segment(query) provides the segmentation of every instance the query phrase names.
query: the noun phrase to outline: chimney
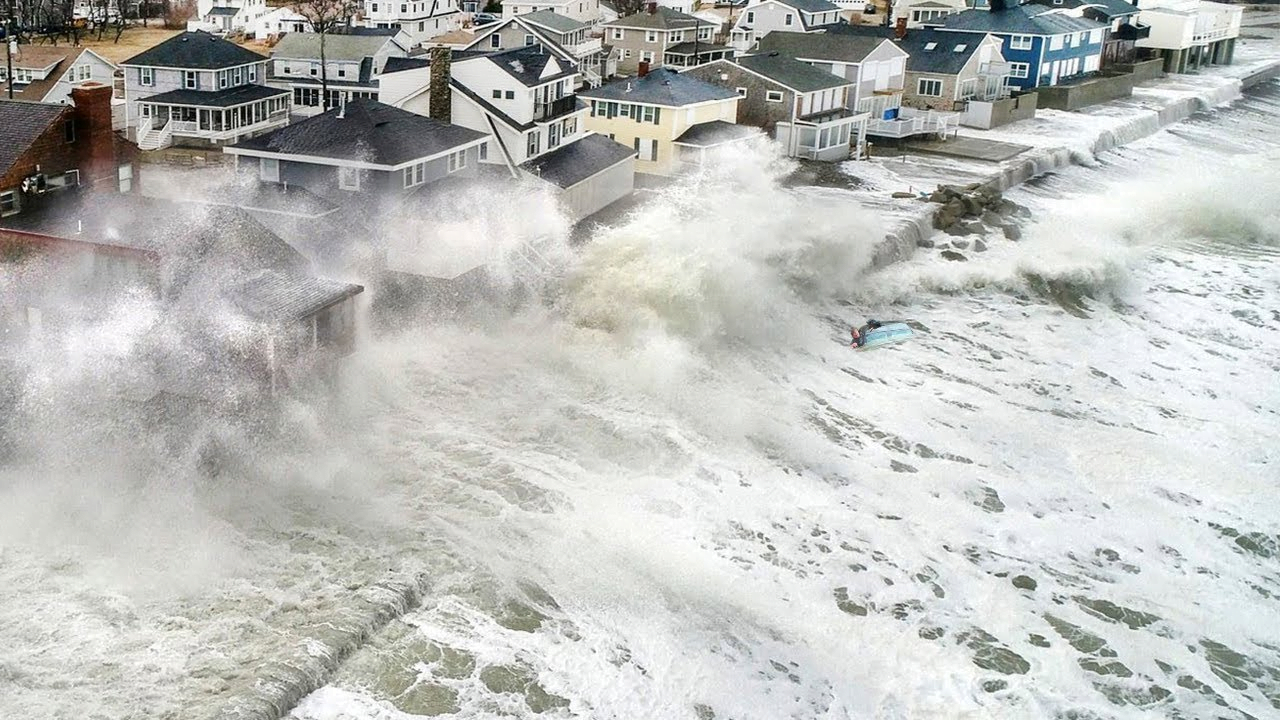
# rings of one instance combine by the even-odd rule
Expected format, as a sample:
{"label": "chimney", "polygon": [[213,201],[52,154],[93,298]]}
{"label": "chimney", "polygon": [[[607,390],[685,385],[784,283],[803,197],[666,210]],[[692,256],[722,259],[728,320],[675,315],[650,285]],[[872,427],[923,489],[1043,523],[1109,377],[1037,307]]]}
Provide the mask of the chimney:
{"label": "chimney", "polygon": [[638,63],[638,77],[644,77],[648,74],[650,69],[650,65],[649,61],[643,61],[643,60]]}
{"label": "chimney", "polygon": [[112,121],[112,100],[114,92],[111,86],[93,82],[72,88],[71,95],[73,106],[72,118],[75,125],[79,156],[85,170],[85,180],[91,185],[101,179],[106,181],[106,187],[113,188],[116,170],[115,136]]}
{"label": "chimney", "polygon": [[899,17],[896,21],[894,31],[895,39],[900,40],[904,39],[907,35],[907,25],[908,19],[905,17]]}
{"label": "chimney", "polygon": [[656,14],[657,10],[658,4],[657,2],[650,2],[646,4],[647,12],[651,15]]}
{"label": "chimney", "polygon": [[430,48],[430,66],[429,117],[444,122],[451,122],[451,61],[452,49],[446,46],[439,46]]}
{"label": "chimney", "polygon": [[989,12],[1002,12],[1006,10],[1007,6],[1005,0],[989,0]]}

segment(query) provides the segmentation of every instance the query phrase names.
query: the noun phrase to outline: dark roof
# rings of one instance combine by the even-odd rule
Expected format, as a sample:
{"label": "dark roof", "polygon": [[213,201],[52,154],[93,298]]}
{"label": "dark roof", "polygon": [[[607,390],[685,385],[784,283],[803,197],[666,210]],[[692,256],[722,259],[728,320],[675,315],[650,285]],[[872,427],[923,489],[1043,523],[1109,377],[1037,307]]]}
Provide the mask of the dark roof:
{"label": "dark roof", "polygon": [[[891,39],[895,37],[895,30],[892,26],[876,25],[855,25],[847,23],[839,23],[823,27],[823,32],[830,34],[857,35],[871,37],[878,37],[884,39]],[[911,6],[912,9],[923,5],[918,3]],[[951,7],[943,5],[938,4],[939,7]],[[934,3],[923,3],[927,6]]]}
{"label": "dark roof", "polygon": [[354,161],[390,167],[437,155],[485,138],[485,134],[413,113],[371,100],[362,99],[346,103],[345,109],[336,108],[321,114],[231,146],[231,150],[239,149],[293,155],[302,155]]}
{"label": "dark roof", "polygon": [[206,15],[223,16],[234,16],[240,12],[240,8],[236,7],[212,7]]}
{"label": "dark roof", "polygon": [[807,33],[776,31],[768,34],[759,41],[758,49],[761,53],[776,51],[787,57],[855,63],[861,62],[869,54],[883,43],[886,38],[870,35],[843,33]]}
{"label": "dark roof", "polygon": [[[348,26],[332,33],[338,35],[361,36],[374,36],[393,37],[397,35],[401,32],[401,28],[396,27],[390,28],[385,28],[354,26]],[[438,13],[437,16],[451,14],[447,12],[442,13]]]}
{"label": "dark roof", "polygon": [[292,322],[308,317],[323,309],[362,292],[364,288],[359,285],[298,274],[265,270],[234,287],[231,294],[235,304],[248,315],[256,319],[281,322]]}
{"label": "dark roof", "polygon": [[[70,106],[19,101],[0,100],[0,177],[4,176],[39,137],[55,123]],[[7,191],[11,188],[0,188]]]}
{"label": "dark roof", "polygon": [[853,82],[830,72],[816,68],[808,64],[775,52],[739,57],[735,62],[743,67],[786,87],[803,93],[851,85]]}
{"label": "dark roof", "polygon": [[[562,59],[558,59],[540,43],[485,55],[488,59],[527,87],[534,87],[576,74],[576,68]],[[553,58],[560,67],[562,71],[546,77],[542,77],[543,71]]]}
{"label": "dark roof", "polygon": [[1059,0],[1059,4],[1055,4],[1052,0],[1028,0],[1032,3],[1044,6],[1071,8],[1084,7],[1094,9],[1102,15],[1109,18],[1124,17],[1138,13],[1142,11],[1135,5],[1123,0]]}
{"label": "dark roof", "polygon": [[549,10],[541,10],[530,13],[514,16],[524,21],[562,33],[572,32],[590,27],[589,24],[571,18],[566,15]]}
{"label": "dark roof", "polygon": [[192,69],[219,69],[263,61],[268,58],[231,42],[203,31],[188,31],[175,36],[124,61],[121,65],[147,66]]}
{"label": "dark roof", "polygon": [[1053,9],[1037,5],[1014,5],[1001,12],[969,10],[947,16],[943,21],[943,30],[963,30],[1004,34],[1056,35],[1105,28],[1105,24],[1091,20],[1073,17]]}
{"label": "dark roof", "polygon": [[[52,67],[45,78],[26,83],[16,83],[13,87],[13,99],[40,102],[54,88],[68,68],[76,62],[87,50],[82,48],[38,46],[28,45],[19,45],[20,55],[13,58],[14,67],[43,70]],[[8,98],[9,80],[0,81],[0,97]]]}
{"label": "dark roof", "polygon": [[634,155],[634,150],[611,139],[604,135],[592,134],[524,163],[521,168],[561,188],[569,188]]}
{"label": "dark roof", "polygon": [[821,13],[826,12],[839,11],[840,8],[828,0],[777,0],[781,3],[806,13]]}
{"label": "dark roof", "polygon": [[761,135],[762,131],[756,127],[736,124],[720,120],[695,125],[689,128],[674,141],[677,144],[701,147],[712,147],[728,143],[752,138]]}
{"label": "dark roof", "polygon": [[899,42],[899,46],[909,54],[906,63],[906,69],[911,72],[953,75],[959,73],[988,35],[984,33],[952,32],[944,32],[928,29],[917,29],[908,33],[907,37]]}
{"label": "dark roof", "polygon": [[[325,35],[325,53],[326,61],[335,61],[356,62],[375,55],[384,45],[391,41],[390,37],[383,35]],[[305,60],[313,59],[318,61],[320,54],[320,33],[287,33],[272,50],[272,57]]]}
{"label": "dark roof", "polygon": [[683,42],[667,47],[664,53],[669,54],[693,56],[696,52],[699,57],[709,54],[719,52],[727,52],[733,49],[726,46],[713,44],[708,42]]}
{"label": "dark roof", "polygon": [[428,56],[422,56],[418,57],[389,57],[383,67],[383,74],[398,72],[402,71],[429,67],[430,64]]}
{"label": "dark roof", "polygon": [[579,92],[578,97],[651,104],[670,107],[679,107],[709,101],[736,98],[737,92],[664,68],[659,68],[642,77],[614,81],[600,87]]}
{"label": "dark roof", "polygon": [[229,107],[261,100],[271,97],[289,94],[290,90],[270,87],[263,85],[250,84],[214,91],[204,91],[180,89],[140,98],[139,102],[208,107]]}
{"label": "dark roof", "polygon": [[688,29],[698,25],[713,26],[713,23],[673,9],[659,5],[653,13],[642,11],[605,24],[608,27],[663,30],[670,29]]}

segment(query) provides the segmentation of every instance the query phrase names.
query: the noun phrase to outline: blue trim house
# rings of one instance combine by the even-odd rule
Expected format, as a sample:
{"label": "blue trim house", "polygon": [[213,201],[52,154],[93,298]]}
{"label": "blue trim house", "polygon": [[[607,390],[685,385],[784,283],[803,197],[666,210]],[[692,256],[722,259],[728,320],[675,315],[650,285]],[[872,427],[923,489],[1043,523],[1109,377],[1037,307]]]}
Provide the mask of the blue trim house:
{"label": "blue trim house", "polygon": [[1002,40],[1002,53],[1012,69],[1007,84],[1025,90],[1056,85],[1064,81],[1090,74],[1100,69],[1104,45],[1109,29],[1107,24],[1080,17],[1080,9],[1053,8],[1037,5],[1015,5],[1007,7],[1001,0],[994,0],[989,11],[969,10],[948,16],[937,30],[989,33]]}

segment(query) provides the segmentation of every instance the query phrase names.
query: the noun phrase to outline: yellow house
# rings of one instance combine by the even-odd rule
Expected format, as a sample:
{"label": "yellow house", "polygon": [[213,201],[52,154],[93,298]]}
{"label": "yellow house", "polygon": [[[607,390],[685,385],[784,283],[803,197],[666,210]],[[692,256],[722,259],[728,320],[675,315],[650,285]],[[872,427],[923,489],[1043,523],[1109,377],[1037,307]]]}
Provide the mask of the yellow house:
{"label": "yellow house", "polygon": [[738,93],[665,68],[659,68],[636,77],[620,80],[577,94],[592,106],[584,127],[589,130],[605,135],[624,145],[632,147],[637,155],[635,169],[637,173],[669,175],[679,171],[685,163],[699,163],[708,148],[744,140],[761,135],[759,128],[736,125]]}

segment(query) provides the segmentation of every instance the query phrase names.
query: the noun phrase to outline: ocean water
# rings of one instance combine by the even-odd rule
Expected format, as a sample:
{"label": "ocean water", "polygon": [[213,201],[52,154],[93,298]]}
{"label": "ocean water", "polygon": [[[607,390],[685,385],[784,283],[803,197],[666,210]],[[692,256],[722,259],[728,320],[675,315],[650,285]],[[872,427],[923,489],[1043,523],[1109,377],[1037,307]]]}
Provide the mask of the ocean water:
{"label": "ocean water", "polygon": [[[1017,243],[992,233],[987,250],[956,263],[924,250],[911,260],[866,273],[886,221],[836,189],[781,189],[791,165],[764,150],[723,159],[577,247],[536,299],[437,322],[415,317],[365,343],[332,387],[313,389],[266,419],[155,410],[102,381],[135,372],[141,350],[179,346],[181,336],[140,299],[67,341],[56,363],[33,351],[13,362],[22,370],[0,478],[0,718],[257,718],[397,720],[420,717],[751,718],[1269,718],[1280,711],[1280,217],[1280,89],[1272,84],[1236,103],[1007,193],[1028,211]],[[870,316],[913,323],[918,339],[876,352],[850,352],[848,327]]]}

